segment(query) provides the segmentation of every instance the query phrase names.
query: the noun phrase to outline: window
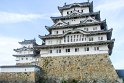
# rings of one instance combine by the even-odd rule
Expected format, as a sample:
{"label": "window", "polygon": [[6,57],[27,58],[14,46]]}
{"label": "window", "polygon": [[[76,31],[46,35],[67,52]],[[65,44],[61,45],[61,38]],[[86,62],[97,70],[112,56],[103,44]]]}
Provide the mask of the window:
{"label": "window", "polygon": [[69,25],[69,22],[66,23]]}
{"label": "window", "polygon": [[56,31],[56,34],[58,34],[58,31]]}
{"label": "window", "polygon": [[64,35],[64,42],[66,42],[66,37]]}
{"label": "window", "polygon": [[82,41],[84,41],[84,38],[82,38]]}
{"label": "window", "polygon": [[79,48],[75,48],[75,52],[79,52]]}
{"label": "window", "polygon": [[52,53],[52,50],[50,50],[49,53]]}
{"label": "window", "polygon": [[98,40],[103,40],[103,37],[98,37]]}
{"label": "window", "polygon": [[93,37],[92,37],[88,39],[90,40],[88,41],[93,41]]}
{"label": "window", "polygon": [[78,11],[79,13],[79,10]]}
{"label": "window", "polygon": [[79,22],[82,23],[82,21]]}
{"label": "window", "polygon": [[69,36],[67,36],[67,42],[69,42]]}
{"label": "window", "polygon": [[67,13],[68,14],[69,14],[68,10]]}
{"label": "window", "polygon": [[61,53],[61,49],[59,49],[59,53]]}
{"label": "window", "polygon": [[77,35],[74,35],[74,43],[75,41],[75,36]]}
{"label": "window", "polygon": [[93,30],[97,30],[97,27],[93,27]]}
{"label": "window", "polygon": [[88,28],[84,28],[85,31],[88,31]]}
{"label": "window", "polygon": [[57,48],[56,53],[58,53],[58,49]]}
{"label": "window", "polygon": [[28,60],[28,58],[25,59]]}
{"label": "window", "polygon": [[80,11],[83,12],[83,10]]}
{"label": "window", "polygon": [[80,35],[77,35],[77,37],[76,41],[78,41],[78,36]]}
{"label": "window", "polygon": [[99,47],[94,47],[95,52],[96,51],[99,50]]}
{"label": "window", "polygon": [[71,12],[72,14],[72,11]]}
{"label": "window", "polygon": [[66,52],[70,52],[70,49],[66,49]]}
{"label": "window", "polygon": [[71,43],[72,41],[72,35],[71,37]]}
{"label": "window", "polygon": [[85,51],[89,51],[89,47],[85,47],[85,49],[84,47]]}
{"label": "window", "polygon": [[81,34],[80,37],[79,41],[81,41]]}
{"label": "window", "polygon": [[61,53],[61,49],[57,49],[56,52],[57,53]]}
{"label": "window", "polygon": [[20,59],[23,60],[23,58]]}
{"label": "window", "polygon": [[64,35],[64,30],[63,33]]}

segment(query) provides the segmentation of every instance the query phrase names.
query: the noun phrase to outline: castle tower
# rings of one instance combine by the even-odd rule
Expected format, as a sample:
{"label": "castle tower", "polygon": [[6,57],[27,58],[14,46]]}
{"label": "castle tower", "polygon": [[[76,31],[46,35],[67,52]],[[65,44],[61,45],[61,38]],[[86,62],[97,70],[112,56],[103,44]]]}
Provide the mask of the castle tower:
{"label": "castle tower", "polygon": [[[67,81],[71,83],[73,83],[70,81],[78,81],[86,83],[112,83],[116,83],[118,78],[118,77],[114,68],[109,58],[112,52],[112,50],[114,43],[114,39],[111,39],[112,33],[112,29],[108,29],[107,27],[106,20],[101,21],[100,16],[100,12],[94,12],[93,9],[93,2],[85,2],[81,3],[66,4],[62,7],[58,7],[59,10],[61,14],[61,16],[57,17],[51,17],[51,18],[54,23],[52,26],[45,26],[49,33],[48,35],[42,36],[38,35],[40,36],[38,37],[44,41],[43,45],[34,46],[36,47],[34,48],[40,50],[40,54],[41,58],[39,60],[39,64],[38,64],[43,70],[44,74],[42,74],[42,80],[47,80],[46,83],[59,83],[61,81]],[[49,81],[50,78],[50,82]]]}
{"label": "castle tower", "polygon": [[28,64],[32,65],[36,65],[37,59],[37,55],[38,57],[39,52],[34,49],[34,44],[36,47],[37,43],[36,45],[36,40],[35,39],[31,40],[25,40],[21,42],[18,43],[21,45],[21,48],[14,49],[14,51],[17,53],[12,56],[16,57],[16,65],[30,65]]}

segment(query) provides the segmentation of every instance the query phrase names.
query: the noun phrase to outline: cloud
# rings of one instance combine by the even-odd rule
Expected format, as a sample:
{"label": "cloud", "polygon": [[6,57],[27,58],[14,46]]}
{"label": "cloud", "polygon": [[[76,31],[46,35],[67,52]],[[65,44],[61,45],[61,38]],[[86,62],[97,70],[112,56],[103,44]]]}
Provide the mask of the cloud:
{"label": "cloud", "polygon": [[16,53],[12,50],[15,48],[17,48],[21,46],[18,44],[18,40],[19,41],[22,39],[17,39],[13,38],[0,36],[0,65],[10,65],[15,64],[15,59],[12,55]]}
{"label": "cloud", "polygon": [[4,12],[0,12],[0,23],[4,24],[5,23],[16,23],[26,21],[31,21],[37,19],[43,18],[43,15],[37,14],[26,14],[16,13]]}
{"label": "cloud", "polygon": [[0,14],[0,24],[12,23],[25,22],[29,22],[33,20],[40,19],[48,19],[46,20],[50,19],[50,15],[51,16],[61,15],[58,13],[44,14],[26,14],[18,13],[4,12],[1,11]]}
{"label": "cloud", "polygon": [[96,9],[99,10],[101,9],[109,11],[114,10],[120,9],[124,8],[124,4],[123,6],[124,0],[113,0],[115,1],[111,0],[107,0],[105,1],[104,2],[104,3],[97,6]]}

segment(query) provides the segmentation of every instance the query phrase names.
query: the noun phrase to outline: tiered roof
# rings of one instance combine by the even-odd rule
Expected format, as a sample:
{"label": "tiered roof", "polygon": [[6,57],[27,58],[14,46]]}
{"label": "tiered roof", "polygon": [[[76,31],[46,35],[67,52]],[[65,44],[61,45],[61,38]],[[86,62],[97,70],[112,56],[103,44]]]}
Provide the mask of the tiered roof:
{"label": "tiered roof", "polygon": [[20,57],[27,56],[33,56],[33,57],[38,55],[39,53],[39,51],[35,50],[34,47],[35,46],[39,45],[37,44],[35,39],[31,39],[33,40],[25,40],[21,42],[18,43],[22,45],[25,44],[23,45],[32,44],[34,46],[32,47],[29,46],[29,47],[24,46],[20,48],[14,49],[15,52],[30,51],[34,51],[33,52],[32,54],[14,54],[13,56],[17,57],[22,56]]}
{"label": "tiered roof", "polygon": [[101,29],[103,30],[107,30],[107,27],[106,20],[102,20],[104,21],[100,21],[91,23],[84,23],[82,22],[78,24],[67,24],[63,26],[53,26],[55,25],[51,26],[45,26],[45,27],[50,33],[51,30],[60,29],[74,28],[77,28],[83,26],[90,26],[97,25],[101,25]]}
{"label": "tiered roof", "polygon": [[84,34],[88,36],[93,35],[103,34],[107,34],[107,39],[110,40],[111,39],[112,31],[113,29],[108,30],[104,31],[105,30],[97,31],[86,31],[78,29],[72,29],[74,30],[70,30],[63,34],[51,35],[51,34],[43,36],[39,35],[39,38],[43,40],[48,39],[61,38],[65,36],[66,34],[73,33],[80,33]]}
{"label": "tiered roof", "polygon": [[58,20],[71,19],[76,18],[89,17],[89,16],[93,17],[94,16],[96,20],[100,20],[98,21],[102,20],[100,18],[100,10],[99,12],[95,12],[87,13],[83,13],[71,15],[62,16],[56,17],[51,17],[51,18],[55,24]]}
{"label": "tiered roof", "polygon": [[36,40],[34,39],[30,40],[25,40],[21,42],[18,43],[20,44],[36,44]]}
{"label": "tiered roof", "polygon": [[33,48],[29,48],[24,46],[25,47],[14,49],[15,52],[26,51],[30,51],[28,50],[32,51],[35,50]]}
{"label": "tiered roof", "polygon": [[65,5],[63,7],[59,7],[58,5],[58,8],[61,14],[63,10],[65,10],[69,9],[73,7],[89,7],[91,13],[92,11],[93,13],[93,0],[91,3],[89,2],[78,3],[68,4],[68,6],[65,2]]}

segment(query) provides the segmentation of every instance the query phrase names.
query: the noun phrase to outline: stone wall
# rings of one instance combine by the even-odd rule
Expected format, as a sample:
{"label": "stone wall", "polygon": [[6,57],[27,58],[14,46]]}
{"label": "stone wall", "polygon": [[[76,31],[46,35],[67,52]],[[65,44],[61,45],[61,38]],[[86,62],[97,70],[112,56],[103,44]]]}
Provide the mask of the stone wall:
{"label": "stone wall", "polygon": [[81,83],[116,83],[118,78],[117,74],[110,60],[108,55],[106,54],[98,54],[96,55],[85,55],[67,56],[63,56],[47,57],[43,57],[39,58],[39,64],[38,64],[42,69],[41,79],[41,83],[78,83],[76,82]]}
{"label": "stone wall", "polygon": [[0,83],[39,83],[39,75],[37,73],[33,72],[10,72],[4,73],[6,72],[1,72],[0,75]]}

